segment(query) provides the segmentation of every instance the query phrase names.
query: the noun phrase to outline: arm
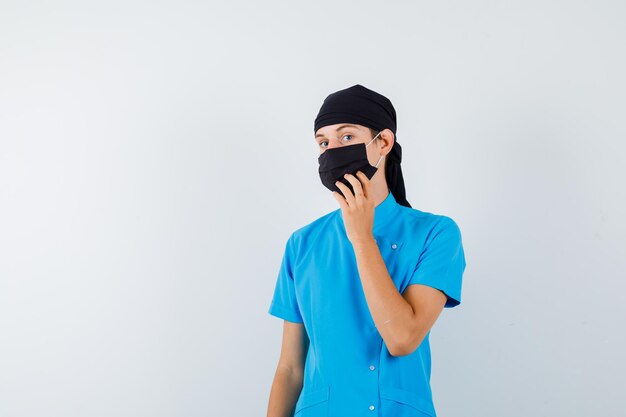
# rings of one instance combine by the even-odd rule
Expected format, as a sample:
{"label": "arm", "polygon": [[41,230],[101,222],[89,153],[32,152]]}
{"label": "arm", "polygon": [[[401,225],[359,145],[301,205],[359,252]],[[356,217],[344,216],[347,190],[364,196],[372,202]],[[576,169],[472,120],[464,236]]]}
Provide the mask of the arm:
{"label": "arm", "polygon": [[293,416],[296,403],[302,388],[303,382],[304,365],[308,349],[309,341],[306,331],[302,323],[296,323],[284,320],[282,345],[279,359],[271,389],[267,413],[267,417],[289,417]]}
{"label": "arm", "polygon": [[373,235],[371,239],[361,239],[353,243],[358,269],[369,310],[374,322],[390,353],[394,356],[406,355],[412,353],[421,343],[441,312],[446,301],[446,295],[439,290],[425,285],[409,285],[403,294],[399,293],[389,274]]}
{"label": "arm", "polygon": [[335,183],[342,191],[345,198],[333,190],[333,195],[339,203],[343,212],[347,235],[354,248],[359,274],[369,310],[377,328],[392,355],[397,356],[410,354],[419,346],[446,304],[451,307],[460,304],[461,279],[465,264],[460,231],[455,222],[447,216],[440,216],[443,220],[436,225],[437,230],[420,255],[417,266],[403,295],[399,293],[389,274],[372,232],[375,207],[371,195],[371,181],[359,170],[357,176],[359,180],[349,173],[345,175],[355,190],[355,196],[340,180]]}

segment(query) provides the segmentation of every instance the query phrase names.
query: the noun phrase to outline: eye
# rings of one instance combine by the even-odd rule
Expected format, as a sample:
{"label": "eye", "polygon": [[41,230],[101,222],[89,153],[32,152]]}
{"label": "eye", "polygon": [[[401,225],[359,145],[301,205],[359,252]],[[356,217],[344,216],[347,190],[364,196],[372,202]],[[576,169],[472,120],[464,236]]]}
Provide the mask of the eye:
{"label": "eye", "polygon": [[326,146],[328,145],[324,146],[323,145],[325,142],[327,145],[328,141],[324,140],[320,142],[319,145],[322,148],[328,147]]}
{"label": "eye", "polygon": [[345,137],[349,137],[352,138],[352,135],[346,134],[348,135],[344,135],[342,138],[342,140],[343,142],[347,142],[350,140],[346,141],[343,141],[343,140]]}

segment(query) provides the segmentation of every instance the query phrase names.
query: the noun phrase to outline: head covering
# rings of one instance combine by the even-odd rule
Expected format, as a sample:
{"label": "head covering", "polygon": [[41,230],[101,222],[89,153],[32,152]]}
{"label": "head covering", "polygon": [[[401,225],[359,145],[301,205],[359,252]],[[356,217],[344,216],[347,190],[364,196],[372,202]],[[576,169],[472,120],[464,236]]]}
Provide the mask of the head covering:
{"label": "head covering", "polygon": [[320,127],[341,123],[352,123],[362,125],[378,131],[388,128],[394,133],[394,143],[385,164],[385,174],[388,186],[397,202],[405,207],[412,207],[406,199],[405,187],[401,168],[402,150],[397,140],[396,130],[397,128],[396,113],[391,101],[384,96],[359,84],[356,84],[348,88],[337,91],[327,96],[322,105],[314,122],[314,134]]}

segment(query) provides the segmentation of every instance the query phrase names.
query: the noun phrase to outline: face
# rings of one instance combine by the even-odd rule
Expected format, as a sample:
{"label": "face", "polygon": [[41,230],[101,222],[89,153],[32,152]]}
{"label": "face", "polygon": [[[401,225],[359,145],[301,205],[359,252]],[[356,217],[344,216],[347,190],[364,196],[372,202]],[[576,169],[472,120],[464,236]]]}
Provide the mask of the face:
{"label": "face", "polygon": [[314,140],[320,155],[329,149],[353,145],[360,143],[369,144],[366,148],[369,161],[376,163],[380,158],[383,153],[386,143],[383,139],[383,133],[379,134],[377,140],[371,142],[373,138],[378,132],[372,134],[372,130],[365,126],[356,124],[342,123],[326,126],[317,130]]}
{"label": "face", "polygon": [[315,142],[318,147],[321,155],[326,149],[355,144],[365,142],[366,139],[371,139],[369,128],[355,124],[340,123],[333,125],[325,126],[319,129],[318,130],[315,135]]}

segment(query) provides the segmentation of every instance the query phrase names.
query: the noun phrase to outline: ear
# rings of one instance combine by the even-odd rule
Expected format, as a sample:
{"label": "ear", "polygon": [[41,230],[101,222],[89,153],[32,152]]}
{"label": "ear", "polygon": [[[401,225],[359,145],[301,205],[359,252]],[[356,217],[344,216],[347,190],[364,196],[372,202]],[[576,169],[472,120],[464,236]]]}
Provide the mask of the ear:
{"label": "ear", "polygon": [[380,133],[379,138],[383,140],[384,142],[383,146],[381,148],[385,153],[386,156],[391,150],[395,142],[395,134],[390,129],[386,128]]}

